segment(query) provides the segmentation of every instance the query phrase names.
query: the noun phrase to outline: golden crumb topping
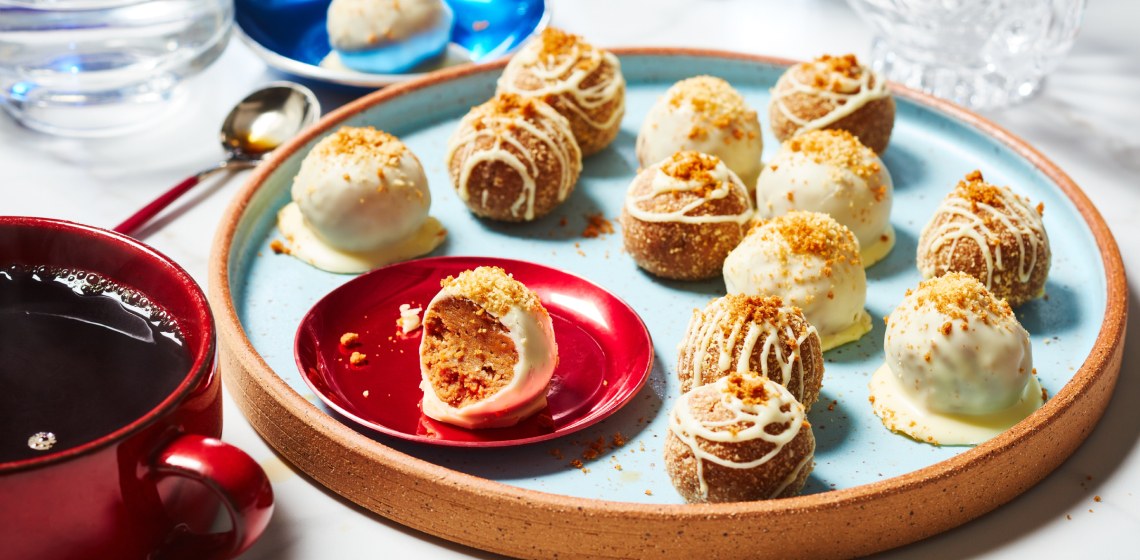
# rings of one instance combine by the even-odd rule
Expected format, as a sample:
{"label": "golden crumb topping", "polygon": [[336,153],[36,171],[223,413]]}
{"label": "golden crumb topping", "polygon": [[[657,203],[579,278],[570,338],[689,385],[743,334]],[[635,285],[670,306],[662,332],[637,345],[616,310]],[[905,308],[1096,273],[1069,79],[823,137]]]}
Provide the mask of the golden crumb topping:
{"label": "golden crumb topping", "polygon": [[971,203],[971,208],[974,212],[978,212],[978,205],[983,204],[995,208],[1004,208],[1003,192],[1002,188],[986,182],[979,170],[975,170],[966,175],[965,179],[958,183],[955,190],[956,195]]}
{"label": "golden crumb topping", "polygon": [[733,372],[728,377],[725,392],[746,405],[762,405],[767,402],[770,396],[765,387],[766,379],[763,375],[752,372],[746,374],[739,372]]}
{"label": "golden crumb topping", "polygon": [[471,270],[467,270],[454,277],[449,276],[441,281],[441,286],[469,299],[499,318],[505,315],[515,306],[530,311],[540,311],[545,314],[545,310],[536,294],[501,268],[492,266],[482,266]]}
{"label": "golden crumb topping", "polygon": [[576,46],[582,53],[593,49],[591,45],[583,40],[580,36],[568,33],[554,27],[547,27],[542,33],[540,39],[541,43],[540,56],[545,57],[560,57],[570,55]]}
{"label": "golden crumb topping", "polygon": [[858,247],[854,236],[849,229],[841,225],[828,215],[816,212],[796,211],[759,223],[758,228],[769,228],[777,233],[785,241],[792,252],[798,254],[814,255],[829,263],[845,261],[855,264],[861,264]]}
{"label": "golden crumb topping", "polygon": [[788,150],[802,154],[819,164],[828,164],[851,171],[865,180],[881,172],[881,165],[873,151],[862,144],[856,137],[846,130],[834,129],[814,130],[792,138],[787,141]]}
{"label": "golden crumb topping", "polygon": [[709,76],[697,76],[679,82],[670,88],[668,102],[674,109],[686,104],[691,106],[696,114],[709,124],[718,128],[726,128],[736,123],[744,122],[756,118],[756,112],[748,108],[740,94],[726,81],[720,78]]}
{"label": "golden crumb topping", "polygon": [[816,62],[823,65],[831,72],[842,75],[849,78],[856,78],[860,76],[862,72],[862,68],[854,54],[849,53],[844,55],[836,56],[825,54],[815,59]]}
{"label": "golden crumb topping", "polygon": [[928,305],[933,307],[940,313],[954,319],[968,320],[972,318],[993,315],[1000,317],[1013,317],[1013,312],[1006,300],[997,298],[978,280],[972,276],[962,272],[951,272],[942,276],[924,281],[908,296],[913,302],[915,309]]}
{"label": "golden crumb topping", "polygon": [[758,296],[738,294],[729,294],[713,301],[732,319],[722,321],[719,326],[724,335],[731,336],[734,328],[738,328],[737,323],[739,319],[759,325],[772,325],[780,334],[781,341],[790,347],[798,346],[797,340],[810,326],[802,317],[802,312],[796,306],[786,306],[780,296]]}
{"label": "golden crumb topping", "polygon": [[783,300],[778,296],[752,296],[740,294],[729,294],[722,298],[731,315],[744,317],[751,322],[761,324],[767,323],[778,324],[781,317],[784,304]]}
{"label": "golden crumb topping", "polygon": [[470,114],[470,124],[476,130],[483,130],[489,128],[496,131],[507,130],[513,130],[521,120],[534,120],[538,114],[539,109],[537,105],[542,101],[512,93],[499,93],[489,101],[473,108]]}
{"label": "golden crumb topping", "polygon": [[712,191],[722,187],[722,182],[713,172],[721,163],[720,159],[715,156],[693,151],[682,151],[676,153],[660,167],[661,171],[671,177],[696,187],[692,192],[698,196],[705,197]]}
{"label": "golden crumb topping", "polygon": [[808,84],[818,89],[836,92],[850,92],[852,81],[860,80],[866,70],[859,62],[854,54],[848,54],[837,56],[825,54],[810,62],[799,64],[799,69],[807,79]]}
{"label": "golden crumb topping", "polygon": [[395,167],[407,150],[406,146],[395,136],[371,127],[351,127],[345,126],[321,140],[312,150],[322,157],[345,156],[352,158],[364,158],[381,161],[381,167]]}

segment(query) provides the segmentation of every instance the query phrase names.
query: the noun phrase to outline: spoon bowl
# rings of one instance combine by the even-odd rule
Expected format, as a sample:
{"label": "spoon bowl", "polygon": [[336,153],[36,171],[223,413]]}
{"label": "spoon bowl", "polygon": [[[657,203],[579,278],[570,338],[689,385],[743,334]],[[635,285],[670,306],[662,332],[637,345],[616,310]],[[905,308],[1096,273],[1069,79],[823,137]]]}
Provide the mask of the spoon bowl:
{"label": "spoon bowl", "polygon": [[289,82],[273,82],[249,94],[232,109],[223,122],[219,135],[226,157],[214,166],[201,171],[179,183],[115,227],[114,231],[132,236],[148,221],[207,177],[221,170],[234,170],[253,167],[277,147],[317,121],[320,116],[320,103],[308,88]]}

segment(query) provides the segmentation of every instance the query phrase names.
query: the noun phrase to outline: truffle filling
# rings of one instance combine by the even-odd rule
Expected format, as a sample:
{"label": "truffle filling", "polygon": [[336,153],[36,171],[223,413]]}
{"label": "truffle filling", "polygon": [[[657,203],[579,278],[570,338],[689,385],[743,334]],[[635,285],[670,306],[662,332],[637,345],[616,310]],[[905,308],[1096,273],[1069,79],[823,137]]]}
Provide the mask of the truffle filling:
{"label": "truffle filling", "polygon": [[433,313],[425,318],[422,357],[435,393],[441,401],[458,408],[483,400],[495,394],[509,384],[513,377],[518,360],[518,353],[506,327],[496,318],[468,299],[452,297],[438,301],[432,306]]}

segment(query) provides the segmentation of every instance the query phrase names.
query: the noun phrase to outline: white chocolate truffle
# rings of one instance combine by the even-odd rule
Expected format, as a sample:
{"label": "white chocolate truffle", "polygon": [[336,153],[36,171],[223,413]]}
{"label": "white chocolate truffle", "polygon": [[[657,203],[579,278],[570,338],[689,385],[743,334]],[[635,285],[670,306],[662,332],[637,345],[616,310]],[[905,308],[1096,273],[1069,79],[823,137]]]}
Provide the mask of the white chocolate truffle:
{"label": "white chocolate truffle", "polygon": [[991,438],[1027,416],[1043,404],[1044,394],[1034,374],[1029,335],[1019,323],[1006,301],[996,298],[976,279],[963,273],[951,273],[938,278],[924,281],[904,299],[889,317],[885,339],[886,364],[874,374],[870,385],[873,408],[886,427],[921,441],[942,445],[976,444]]}
{"label": "white chocolate truffle", "polygon": [[568,119],[583,156],[588,156],[603,149],[616,138],[625,109],[625,83],[618,58],[610,52],[592,46],[579,37],[548,26],[539,37],[531,41],[512,57],[497,83],[497,93],[509,93],[540,98]]}
{"label": "white chocolate truffle", "polygon": [[686,501],[692,503],[716,503],[771,499],[796,495],[800,492],[814,465],[815,440],[804,408],[787,389],[772,380],[747,373],[735,372],[711,384],[698,387],[682,395],[670,413],[665,449],[666,469],[674,486]]}
{"label": "white chocolate truffle", "polygon": [[581,169],[581,153],[566,119],[542,100],[501,92],[486,103],[475,107],[462,119],[458,128],[450,139],[445,159],[452,182],[460,198],[475,215],[505,221],[530,221],[547,214],[564,201],[574,189]]}
{"label": "white chocolate truffle", "polygon": [[671,279],[690,280],[709,278],[718,274],[728,253],[740,242],[753,211],[749,195],[737,176],[715,156],[690,151],[681,152],[642,171],[636,177],[627,192],[620,219],[624,248],[640,267],[654,274]]}
{"label": "white chocolate truffle", "polygon": [[403,72],[423,61],[442,52],[447,46],[454,17],[451,9],[443,0],[333,0],[329,5],[326,24],[330,43],[342,64],[351,69],[363,72],[386,73]]}
{"label": "white chocolate truffle", "polygon": [[947,195],[921,233],[918,244],[917,265],[924,278],[936,277],[950,271],[964,272],[979,280],[996,296],[1008,300],[1011,306],[1016,307],[1043,294],[1051,260],[1051,249],[1042,218],[1044,207],[1041,203],[1034,208],[1028,198],[1017,195],[1009,187],[996,186],[986,182],[979,171],[974,170]]}
{"label": "white chocolate truffle", "polygon": [[427,306],[423,320],[423,336],[419,350],[421,366],[422,412],[431,418],[468,429],[504,427],[511,426],[545,408],[548,386],[558,361],[558,351],[550,316],[534,293],[499,267],[479,267],[441,281],[442,288]]}
{"label": "white chocolate truffle", "polygon": [[638,135],[636,149],[639,165],[644,169],[680,151],[691,150],[719,157],[751,190],[760,172],[763,145],[760,124],[756,111],[748,107],[741,95],[725,80],[710,76],[699,76],[676,82],[651,108]]}
{"label": "white chocolate truffle", "polygon": [[796,211],[761,223],[753,228],[724,261],[723,272],[728,294],[774,295],[801,309],[809,322],[817,329],[824,351],[859,339],[871,329],[871,318],[864,308],[866,296],[866,275],[860,259],[858,241],[849,230],[825,214]]}
{"label": "white chocolate truffle", "polygon": [[428,253],[441,243],[447,233],[438,221],[428,216],[431,198],[423,168],[414,154],[395,137],[370,127],[364,128],[343,127],[316,144],[302,162],[291,189],[293,201],[278,213],[278,226],[285,239],[286,252],[323,270],[341,273],[356,273]]}
{"label": "white chocolate truffle", "polygon": [[846,130],[819,130],[808,132],[785,141],[776,155],[768,162],[760,176],[756,190],[757,216],[763,218],[770,218],[796,210],[802,210],[826,213],[853,232],[859,242],[864,267],[869,267],[885,257],[894,245],[895,235],[889,220],[894,190],[890,174],[877,155]]}

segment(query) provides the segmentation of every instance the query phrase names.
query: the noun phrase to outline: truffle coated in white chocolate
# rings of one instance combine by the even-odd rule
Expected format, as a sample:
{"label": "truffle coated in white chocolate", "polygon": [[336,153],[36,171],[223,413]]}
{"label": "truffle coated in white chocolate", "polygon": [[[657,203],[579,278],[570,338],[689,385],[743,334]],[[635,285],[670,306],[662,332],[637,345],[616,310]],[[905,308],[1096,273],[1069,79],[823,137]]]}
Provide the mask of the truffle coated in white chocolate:
{"label": "truffle coated in white chocolate", "polygon": [[343,127],[316,144],[303,160],[291,190],[293,202],[282,209],[278,217],[278,226],[285,238],[289,253],[320,268],[334,272],[357,272],[431,252],[443,239],[446,233],[437,221],[427,216],[431,198],[423,168],[414,154],[395,137],[372,128]]}
{"label": "truffle coated in white chocolate", "polygon": [[450,20],[450,16],[445,17],[446,6],[442,0],[333,0],[329,5],[327,16],[327,28],[331,46],[338,50],[348,51],[369,49],[404,41],[415,35],[439,26],[444,19]]}
{"label": "truffle coated in white chocolate", "polygon": [[725,80],[710,76],[698,76],[677,82],[659,98],[646,117],[638,136],[636,148],[639,165],[646,168],[680,151],[691,150],[716,156],[735,172],[751,191],[761,168],[761,154],[763,146],[760,124],[756,111],[748,107],[741,95]]}
{"label": "truffle coated in white chocolate", "polygon": [[418,64],[443,52],[447,47],[454,18],[451,8],[441,0],[333,0],[329,5],[326,24],[332,51],[321,63],[321,67],[344,68],[367,73],[399,73],[409,71]]}
{"label": "truffle coated in white chocolate", "polygon": [[432,381],[433,374],[425,355],[429,346],[426,331],[420,347],[421,363],[421,389],[424,393],[421,407],[424,414],[431,418],[468,429],[490,428],[511,426],[545,408],[547,390],[558,361],[558,351],[550,315],[532,292],[497,267],[481,267],[461,273],[456,279],[445,280],[443,287],[428,305],[424,313],[424,324],[428,323],[440,303],[451,298],[467,299],[478,306],[481,311],[498,320],[505,329],[518,355],[508,383],[482,399],[456,407],[443,400]]}
{"label": "truffle coated in white chocolate", "polygon": [[802,210],[826,213],[853,232],[858,240],[864,267],[869,267],[887,255],[894,244],[895,236],[890,221],[893,193],[893,185],[889,172],[875,152],[863,145],[849,132],[841,130],[820,130],[807,132],[784,142],[779,151],[766,165],[760,175],[756,190],[757,215],[762,218],[770,218],[796,210]]}
{"label": "truffle coated in white chocolate", "polygon": [[951,273],[935,279],[924,281],[901,302],[888,319],[885,341],[886,365],[873,375],[871,392],[875,410],[887,427],[922,441],[946,445],[980,443],[1019,421],[1041,405],[1043,394],[1034,374],[1029,335],[1019,323],[1006,302],[996,298],[976,279],[963,273]]}
{"label": "truffle coated in white chocolate", "polygon": [[858,339],[871,330],[870,317],[863,308],[866,297],[866,276],[859,254],[858,242],[849,230],[825,214],[796,211],[761,223],[752,229],[724,261],[723,273],[728,293],[733,294],[780,296],[787,303],[801,308],[809,323],[817,329],[824,351]]}

